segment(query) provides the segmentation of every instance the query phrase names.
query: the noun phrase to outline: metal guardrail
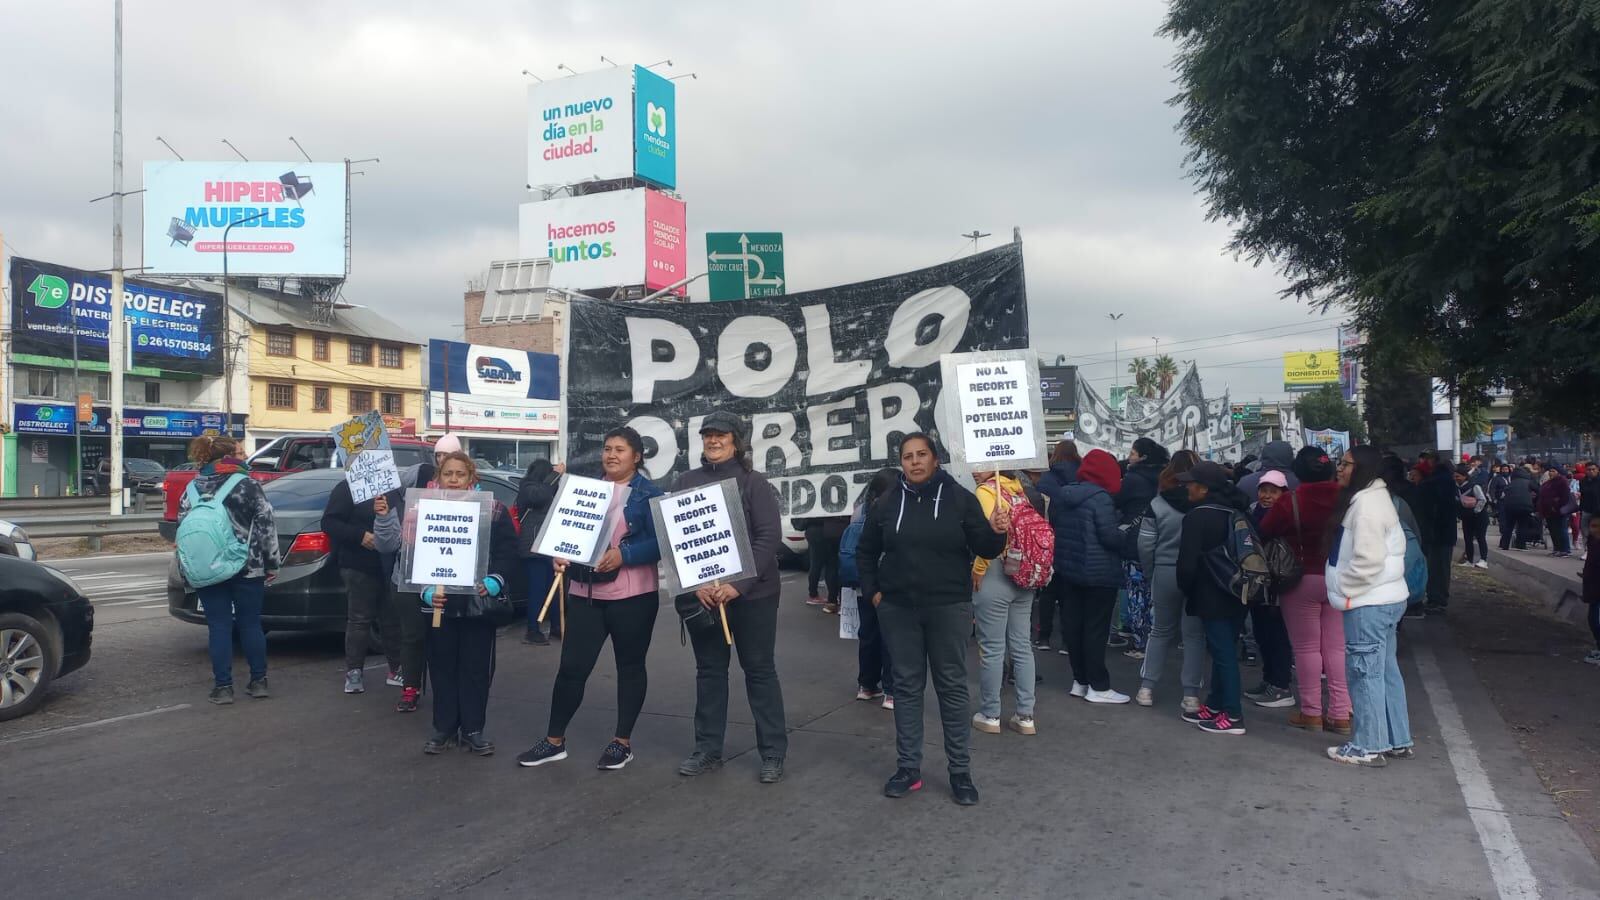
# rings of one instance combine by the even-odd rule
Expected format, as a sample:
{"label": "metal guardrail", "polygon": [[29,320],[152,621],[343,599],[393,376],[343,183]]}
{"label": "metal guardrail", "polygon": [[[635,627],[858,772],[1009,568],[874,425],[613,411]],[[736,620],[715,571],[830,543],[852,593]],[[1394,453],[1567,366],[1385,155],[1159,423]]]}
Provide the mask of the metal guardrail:
{"label": "metal guardrail", "polygon": [[[110,502],[106,496],[88,496],[84,497],[52,497],[46,498],[16,497],[0,499],[0,519],[11,521],[37,514],[42,516],[76,514],[105,513]],[[162,499],[159,495],[135,493],[128,508],[132,511],[140,512],[160,506]]]}
{"label": "metal guardrail", "polygon": [[156,514],[122,516],[117,519],[74,517],[37,518],[26,520],[10,520],[24,529],[31,539],[84,537],[94,539],[100,537],[157,533],[162,516]]}

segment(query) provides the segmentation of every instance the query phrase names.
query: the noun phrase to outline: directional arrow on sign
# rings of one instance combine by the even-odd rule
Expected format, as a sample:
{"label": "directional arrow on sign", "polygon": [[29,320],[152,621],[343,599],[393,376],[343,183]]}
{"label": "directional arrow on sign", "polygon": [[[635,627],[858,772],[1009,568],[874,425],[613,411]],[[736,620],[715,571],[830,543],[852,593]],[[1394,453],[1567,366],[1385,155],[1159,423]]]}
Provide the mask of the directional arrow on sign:
{"label": "directional arrow on sign", "polygon": [[[741,249],[739,253],[709,253],[708,258],[713,261],[739,262],[743,268],[744,293],[746,297],[750,296],[749,291],[751,286],[769,286],[781,288],[784,282],[781,276],[765,278],[765,264],[761,256],[749,252],[749,237],[745,234],[740,234],[739,241]],[[752,275],[751,267],[753,262],[756,274]]]}

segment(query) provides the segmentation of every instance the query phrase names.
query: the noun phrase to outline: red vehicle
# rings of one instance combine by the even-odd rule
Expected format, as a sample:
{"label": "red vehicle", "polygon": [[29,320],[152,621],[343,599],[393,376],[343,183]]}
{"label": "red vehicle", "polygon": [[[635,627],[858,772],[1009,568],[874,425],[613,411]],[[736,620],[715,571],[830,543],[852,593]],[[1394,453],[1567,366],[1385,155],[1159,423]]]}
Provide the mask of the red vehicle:
{"label": "red vehicle", "polygon": [[[330,433],[287,436],[277,438],[248,457],[252,478],[261,482],[269,482],[292,472],[335,467],[334,440]],[[160,535],[171,542],[175,536],[180,498],[198,470],[191,465],[168,471],[162,483],[164,499],[164,516],[158,528]],[[402,469],[423,462],[433,462],[432,443],[414,438],[391,436],[391,444],[397,466]]]}

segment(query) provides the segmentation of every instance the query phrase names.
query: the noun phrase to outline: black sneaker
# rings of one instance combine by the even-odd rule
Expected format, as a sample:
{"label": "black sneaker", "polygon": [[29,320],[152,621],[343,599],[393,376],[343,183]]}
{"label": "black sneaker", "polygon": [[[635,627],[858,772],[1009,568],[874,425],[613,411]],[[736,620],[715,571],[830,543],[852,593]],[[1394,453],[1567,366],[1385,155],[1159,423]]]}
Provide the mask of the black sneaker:
{"label": "black sneaker", "polygon": [[1425,615],[1442,615],[1446,614],[1447,609],[1446,605],[1429,603],[1424,606]]}
{"label": "black sneaker", "polygon": [[1420,604],[1409,604],[1403,616],[1406,619],[1423,619],[1426,615],[1426,611],[1424,605]]}
{"label": "black sneaker", "polygon": [[222,686],[215,686],[209,693],[208,698],[209,702],[219,705],[228,705],[234,703],[234,693],[232,685],[226,685]]}
{"label": "black sneaker", "polygon": [[758,779],[760,784],[774,784],[781,780],[784,774],[784,759],[776,757],[763,758],[763,761]]}
{"label": "black sneaker", "polygon": [[621,770],[635,757],[630,746],[614,739],[604,749],[597,763],[597,769],[606,770]]}
{"label": "black sneaker", "polygon": [[1232,718],[1225,712],[1217,712],[1213,717],[1202,720],[1196,724],[1201,731],[1212,734],[1242,735],[1246,733],[1243,722]]}
{"label": "black sneaker", "polygon": [[1261,699],[1271,687],[1264,681],[1255,688],[1243,692],[1244,697],[1253,701]]}
{"label": "black sneaker", "polygon": [[1391,759],[1402,760],[1411,760],[1415,758],[1415,752],[1413,747],[1409,746],[1387,750],[1385,755]]}
{"label": "black sneaker", "polygon": [[1294,694],[1289,690],[1272,685],[1266,685],[1265,690],[1257,696],[1251,698],[1255,705],[1266,708],[1283,708],[1295,705],[1296,699]]}
{"label": "black sneaker", "polygon": [[475,732],[467,734],[462,734],[461,741],[463,750],[482,756],[494,755],[495,746],[492,742],[485,738],[482,732]]}
{"label": "black sneaker", "polygon": [[1120,633],[1113,632],[1109,637],[1107,643],[1108,649],[1125,649],[1131,645],[1128,637]]}
{"label": "black sneaker", "polygon": [[1183,721],[1197,725],[1203,722],[1209,721],[1217,715],[1216,711],[1212,710],[1208,707],[1202,704],[1196,709],[1192,711],[1185,709],[1181,715]]}
{"label": "black sneaker", "polygon": [[538,629],[530,629],[525,634],[523,641],[524,644],[547,646],[549,641],[542,631]]}
{"label": "black sneaker", "polygon": [[564,741],[559,745],[550,743],[547,739],[541,739],[535,746],[517,756],[518,765],[524,767],[535,767],[548,763],[567,759],[567,752]]}
{"label": "black sneaker", "polygon": [[894,774],[887,782],[884,789],[884,795],[889,798],[896,799],[905,797],[910,793],[920,790],[923,785],[920,770],[902,768],[898,768]]}
{"label": "black sneaker", "polygon": [[682,762],[678,768],[678,774],[687,777],[695,777],[711,773],[720,769],[723,764],[723,760],[720,756],[708,754],[701,751],[694,751],[689,757]]}
{"label": "black sneaker", "polygon": [[251,680],[247,685],[245,691],[248,696],[257,699],[265,699],[270,697],[270,692],[266,675],[260,678]]}
{"label": "black sneaker", "polygon": [[456,733],[437,732],[424,743],[423,752],[430,755],[437,755],[456,745],[457,737]]}
{"label": "black sneaker", "polygon": [[953,800],[957,805],[968,806],[976,805],[979,801],[978,792],[969,774],[964,773],[950,775],[950,782]]}

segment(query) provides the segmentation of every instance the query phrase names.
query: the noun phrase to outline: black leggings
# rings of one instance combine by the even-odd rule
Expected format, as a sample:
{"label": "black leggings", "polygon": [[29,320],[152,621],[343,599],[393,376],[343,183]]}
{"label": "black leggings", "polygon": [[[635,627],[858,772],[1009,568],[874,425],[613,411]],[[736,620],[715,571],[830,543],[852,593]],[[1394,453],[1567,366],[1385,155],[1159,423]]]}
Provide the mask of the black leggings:
{"label": "black leggings", "polygon": [[562,739],[568,725],[582,703],[587,679],[592,672],[607,637],[611,639],[615,658],[618,691],[616,737],[628,739],[642,709],[648,686],[646,658],[660,604],[658,592],[651,592],[619,600],[594,600],[574,595],[568,596],[560,665],[554,684],[548,736]]}
{"label": "black leggings", "polygon": [[[1465,513],[1461,516],[1462,532],[1465,544],[1464,557],[1469,563],[1476,558],[1487,561],[1488,552],[1487,535],[1489,520],[1488,513]],[[1478,552],[1474,554],[1475,544]]]}
{"label": "black leggings", "polygon": [[1587,620],[1596,644],[1596,649],[1600,651],[1600,603],[1593,602],[1588,604],[1588,611]]}

